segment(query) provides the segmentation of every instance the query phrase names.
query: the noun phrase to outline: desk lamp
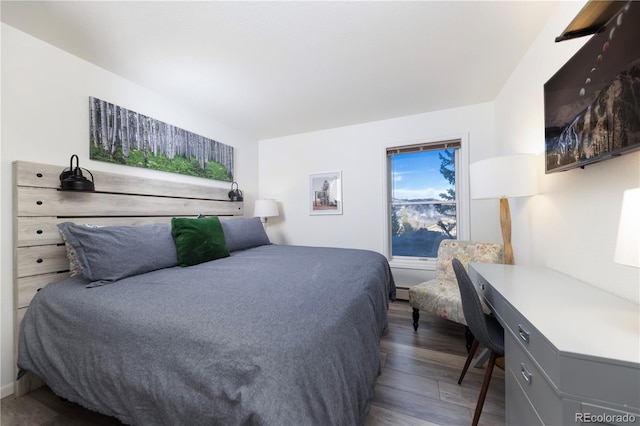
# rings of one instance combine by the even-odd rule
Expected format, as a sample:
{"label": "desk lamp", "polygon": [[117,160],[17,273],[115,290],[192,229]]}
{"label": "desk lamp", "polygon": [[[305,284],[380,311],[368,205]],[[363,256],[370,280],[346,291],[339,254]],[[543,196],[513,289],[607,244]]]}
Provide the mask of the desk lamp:
{"label": "desk lamp", "polygon": [[536,162],[536,156],[532,154],[518,154],[507,156],[497,157],[483,160],[470,164],[470,191],[472,199],[500,199],[500,220],[504,249],[504,264],[514,264],[514,258],[511,240],[511,218],[508,198],[535,195],[538,191],[538,180]]}

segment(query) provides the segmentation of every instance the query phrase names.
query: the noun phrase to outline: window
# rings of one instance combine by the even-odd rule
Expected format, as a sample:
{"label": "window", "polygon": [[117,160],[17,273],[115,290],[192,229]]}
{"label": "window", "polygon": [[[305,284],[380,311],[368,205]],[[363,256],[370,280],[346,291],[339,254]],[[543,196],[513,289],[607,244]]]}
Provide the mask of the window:
{"label": "window", "polygon": [[433,260],[437,255],[438,246],[443,239],[455,239],[459,237],[461,224],[460,217],[465,210],[460,204],[460,185],[462,175],[460,164],[462,143],[460,139],[387,148],[388,192],[389,256],[392,261],[418,261]]}

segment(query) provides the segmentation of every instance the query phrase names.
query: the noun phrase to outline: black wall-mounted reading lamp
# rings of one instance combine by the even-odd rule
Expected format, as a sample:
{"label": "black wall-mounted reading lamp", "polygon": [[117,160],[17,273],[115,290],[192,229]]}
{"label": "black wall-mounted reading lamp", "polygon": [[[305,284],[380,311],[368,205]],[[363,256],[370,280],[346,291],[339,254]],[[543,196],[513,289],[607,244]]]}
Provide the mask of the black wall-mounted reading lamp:
{"label": "black wall-mounted reading lamp", "polygon": [[[243,200],[243,195],[242,191],[238,189],[238,185],[237,182],[232,182],[231,189],[232,190],[228,192],[228,194],[230,201],[235,202],[242,202]],[[235,185],[235,190],[234,188]]]}
{"label": "black wall-mounted reading lamp", "polygon": [[[61,184],[59,189],[62,191],[80,191],[91,192],[95,191],[94,178],[90,170],[84,169],[91,176],[91,180],[87,179],[82,173],[82,170],[79,166],[79,161],[78,156],[74,154],[71,156],[69,168],[64,170],[60,175],[60,180]],[[76,163],[75,169],[73,166],[73,161],[75,157]]]}

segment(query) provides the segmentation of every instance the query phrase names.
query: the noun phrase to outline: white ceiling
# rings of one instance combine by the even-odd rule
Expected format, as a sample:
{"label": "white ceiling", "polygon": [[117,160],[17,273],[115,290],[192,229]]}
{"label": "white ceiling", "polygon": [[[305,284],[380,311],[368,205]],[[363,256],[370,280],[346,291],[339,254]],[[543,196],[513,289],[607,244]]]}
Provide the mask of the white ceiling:
{"label": "white ceiling", "polygon": [[204,111],[217,121],[261,139],[342,126],[492,101],[518,62],[557,6],[557,1],[349,1],[230,1],[4,1],[0,4],[2,21],[189,107]]}

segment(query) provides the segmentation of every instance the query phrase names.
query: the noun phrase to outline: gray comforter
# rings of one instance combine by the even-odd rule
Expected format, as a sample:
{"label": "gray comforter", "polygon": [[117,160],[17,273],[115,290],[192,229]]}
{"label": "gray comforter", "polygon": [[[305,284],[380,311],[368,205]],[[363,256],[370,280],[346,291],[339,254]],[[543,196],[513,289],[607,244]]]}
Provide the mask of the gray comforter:
{"label": "gray comforter", "polygon": [[187,268],[174,267],[131,277],[102,287],[86,288],[87,280],[77,276],[46,286],[34,298],[22,323],[18,359],[19,368],[38,374],[60,396],[133,425],[354,425],[364,423],[380,368],[379,339],[386,332],[388,299],[395,296],[395,288],[386,258],[372,251],[268,245],[234,253],[229,257]]}

